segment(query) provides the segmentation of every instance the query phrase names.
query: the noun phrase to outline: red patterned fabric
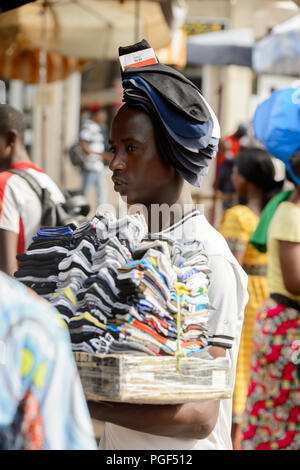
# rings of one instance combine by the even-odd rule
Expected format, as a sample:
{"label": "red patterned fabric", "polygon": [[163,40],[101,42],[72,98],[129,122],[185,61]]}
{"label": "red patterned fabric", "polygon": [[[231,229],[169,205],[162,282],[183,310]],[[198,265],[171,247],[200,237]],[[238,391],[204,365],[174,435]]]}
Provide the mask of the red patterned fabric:
{"label": "red patterned fabric", "polygon": [[254,325],[253,338],[253,350],[251,360],[251,368],[246,410],[243,421],[243,435],[241,448],[247,450],[300,450],[300,385],[293,360],[295,347],[300,337],[300,313],[295,309],[276,304],[272,299],[268,299],[258,314]]}
{"label": "red patterned fabric", "polygon": [[22,403],[23,419],[22,423],[21,432],[23,436],[24,442],[24,450],[41,450],[43,442],[43,427],[42,418],[40,412],[40,406],[38,401],[32,392],[28,391]]}

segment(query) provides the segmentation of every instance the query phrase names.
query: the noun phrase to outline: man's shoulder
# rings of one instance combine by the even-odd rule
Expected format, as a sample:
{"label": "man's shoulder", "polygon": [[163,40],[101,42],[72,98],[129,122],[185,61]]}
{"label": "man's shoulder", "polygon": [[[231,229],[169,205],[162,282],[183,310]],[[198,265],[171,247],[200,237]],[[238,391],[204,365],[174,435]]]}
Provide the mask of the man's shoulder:
{"label": "man's shoulder", "polygon": [[101,129],[100,125],[94,121],[90,119],[85,119],[81,124],[81,130],[87,129],[92,130],[97,130]]}
{"label": "man's shoulder", "polygon": [[5,187],[8,181],[13,175],[14,174],[6,170],[0,172],[0,187],[2,190],[4,186]]}
{"label": "man's shoulder", "polygon": [[208,254],[213,255],[224,255],[230,252],[228,245],[225,239],[209,222],[203,214],[199,214],[186,221],[185,225],[186,230],[189,235],[202,242]]}
{"label": "man's shoulder", "polygon": [[229,263],[238,272],[243,271],[241,267],[232,253],[225,239],[221,233],[212,226],[206,218],[204,214],[199,211],[196,211],[187,215],[168,229],[162,232],[170,235],[177,240],[185,242],[195,240],[201,242],[210,262],[208,263],[212,263],[214,259],[218,258],[220,261],[222,258],[222,265]]}
{"label": "man's shoulder", "polygon": [[2,204],[6,201],[9,196],[9,195],[13,195],[22,194],[22,193],[24,189],[24,184],[21,184],[23,183],[19,181],[19,176],[9,171],[5,170],[5,171],[0,172],[0,200]]}
{"label": "man's shoulder", "polygon": [[10,180],[14,181],[17,177],[18,182],[20,177],[21,179],[22,177],[22,173],[25,172],[29,172],[33,170],[34,170],[34,173],[40,174],[44,174],[44,172],[39,166],[35,164],[30,161],[21,161],[17,163],[12,165],[8,168],[0,172],[0,184],[2,187]]}
{"label": "man's shoulder", "polygon": [[[28,180],[20,174],[11,172],[7,170],[0,172],[0,199],[4,200],[4,196],[7,189],[17,198],[23,197],[25,192],[27,197],[31,197],[33,199],[37,198],[37,195],[30,185],[30,179]],[[20,169],[28,174],[40,187],[48,189],[53,197],[55,197],[55,202],[64,202],[65,199],[63,194],[54,180],[39,167],[34,164],[25,162],[27,163],[11,169],[16,170]]]}
{"label": "man's shoulder", "polygon": [[212,226],[203,214],[199,214],[196,216],[191,218],[186,223],[184,229],[185,234],[189,237],[193,237],[198,240],[201,241],[208,257],[209,264],[213,263],[213,260],[219,260],[219,266],[229,264],[233,267],[235,272],[242,278],[245,279],[245,273],[231,251],[226,240],[218,230]]}

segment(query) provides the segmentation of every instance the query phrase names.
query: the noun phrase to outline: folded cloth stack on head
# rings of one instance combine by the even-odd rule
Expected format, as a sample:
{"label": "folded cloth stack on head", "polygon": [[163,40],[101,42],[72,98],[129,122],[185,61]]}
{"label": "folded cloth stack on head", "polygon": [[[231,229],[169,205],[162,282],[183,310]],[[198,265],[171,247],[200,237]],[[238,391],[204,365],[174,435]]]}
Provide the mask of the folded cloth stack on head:
{"label": "folded cloth stack on head", "polygon": [[124,91],[123,101],[128,105],[142,109],[150,115],[154,123],[154,127],[158,149],[161,156],[167,159],[184,179],[195,186],[200,186],[203,176],[207,174],[210,161],[216,156],[220,134],[220,129],[218,121],[213,111],[196,86],[182,74],[168,66],[159,63],[152,48],[147,41],[143,40],[135,45],[119,48],[119,53],[122,70],[122,83]]}

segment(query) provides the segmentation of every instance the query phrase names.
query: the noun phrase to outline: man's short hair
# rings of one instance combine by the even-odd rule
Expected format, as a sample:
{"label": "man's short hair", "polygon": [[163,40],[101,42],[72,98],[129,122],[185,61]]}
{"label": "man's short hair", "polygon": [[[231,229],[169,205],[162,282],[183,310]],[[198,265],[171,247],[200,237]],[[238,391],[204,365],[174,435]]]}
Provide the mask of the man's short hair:
{"label": "man's short hair", "polygon": [[25,121],[22,113],[9,105],[5,104],[0,104],[0,136],[8,132],[13,130],[17,132],[22,142],[24,141]]}

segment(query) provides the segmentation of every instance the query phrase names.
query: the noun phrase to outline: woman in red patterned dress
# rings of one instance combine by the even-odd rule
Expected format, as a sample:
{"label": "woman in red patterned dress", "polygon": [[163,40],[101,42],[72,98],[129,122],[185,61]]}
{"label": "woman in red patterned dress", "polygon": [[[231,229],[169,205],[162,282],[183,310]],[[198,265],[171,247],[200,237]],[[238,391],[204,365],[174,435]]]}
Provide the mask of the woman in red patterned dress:
{"label": "woman in red patterned dress", "polygon": [[[297,373],[296,367],[300,358],[300,217],[300,186],[295,186],[294,191],[286,191],[272,218],[268,229],[267,244],[269,255],[268,278],[270,297],[259,312],[254,324],[250,379],[243,429],[242,449],[251,450],[300,450],[300,383]],[[295,174],[300,178],[300,150],[290,157],[290,162]]]}

